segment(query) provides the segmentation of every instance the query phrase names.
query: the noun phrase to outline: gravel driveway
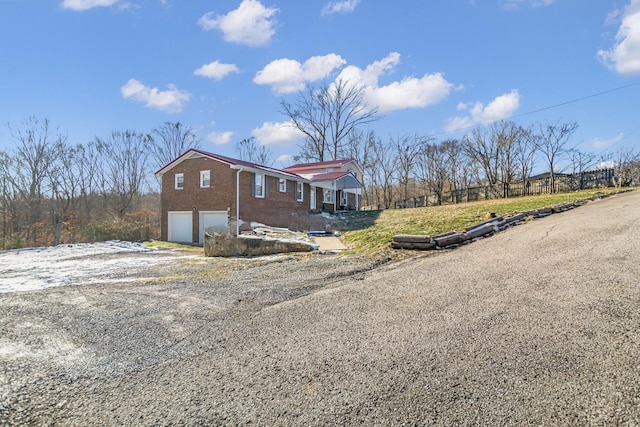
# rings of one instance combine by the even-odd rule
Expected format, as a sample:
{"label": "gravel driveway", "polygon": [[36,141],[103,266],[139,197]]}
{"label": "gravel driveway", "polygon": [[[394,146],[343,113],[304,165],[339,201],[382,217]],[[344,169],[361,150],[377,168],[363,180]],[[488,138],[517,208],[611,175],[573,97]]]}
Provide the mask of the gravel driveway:
{"label": "gravel driveway", "polygon": [[344,255],[291,255],[250,260],[178,259],[141,271],[144,281],[55,288],[33,292],[0,294],[0,421],[8,425],[429,425],[640,425],[640,192],[631,192],[588,204],[572,211],[533,221],[458,249],[422,255],[402,261],[385,262]]}

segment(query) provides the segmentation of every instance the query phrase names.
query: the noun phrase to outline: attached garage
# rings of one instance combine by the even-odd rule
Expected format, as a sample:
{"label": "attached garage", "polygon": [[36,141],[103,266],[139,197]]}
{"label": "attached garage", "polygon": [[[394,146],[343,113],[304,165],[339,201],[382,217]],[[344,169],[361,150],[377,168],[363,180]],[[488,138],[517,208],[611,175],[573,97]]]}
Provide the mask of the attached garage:
{"label": "attached garage", "polygon": [[193,243],[193,213],[190,211],[170,211],[168,214],[168,235],[167,240],[171,242],[188,243]]}
{"label": "attached garage", "polygon": [[228,231],[228,211],[201,211],[199,215],[199,244],[204,244],[204,231],[215,232],[219,232],[219,233]]}

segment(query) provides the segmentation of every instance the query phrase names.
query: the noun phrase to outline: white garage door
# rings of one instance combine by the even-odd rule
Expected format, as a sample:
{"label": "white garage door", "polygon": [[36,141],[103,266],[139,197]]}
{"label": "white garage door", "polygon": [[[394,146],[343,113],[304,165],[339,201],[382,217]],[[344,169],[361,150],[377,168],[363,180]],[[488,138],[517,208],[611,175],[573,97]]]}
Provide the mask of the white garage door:
{"label": "white garage door", "polygon": [[204,243],[204,231],[215,232],[226,232],[228,228],[228,213],[225,211],[201,211],[199,219],[199,243],[202,244]]}
{"label": "white garage door", "polygon": [[168,212],[168,241],[173,242],[188,243],[192,243],[193,239],[193,230],[192,211],[185,211],[183,212]]}

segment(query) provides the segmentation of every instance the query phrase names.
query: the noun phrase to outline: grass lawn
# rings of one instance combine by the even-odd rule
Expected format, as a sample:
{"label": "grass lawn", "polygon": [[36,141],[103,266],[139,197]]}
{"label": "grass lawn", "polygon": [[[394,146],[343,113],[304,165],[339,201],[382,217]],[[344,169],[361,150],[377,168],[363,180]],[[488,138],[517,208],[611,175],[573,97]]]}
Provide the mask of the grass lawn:
{"label": "grass lawn", "polygon": [[344,241],[353,252],[375,252],[388,248],[395,234],[404,234],[435,235],[454,230],[460,230],[464,228],[487,220],[490,212],[494,212],[498,215],[503,215],[556,205],[565,202],[582,199],[601,194],[616,192],[616,189],[594,189],[568,193],[491,200],[430,207],[401,209],[392,209],[376,211],[345,212],[340,214],[342,218],[341,224],[338,228],[342,233]]}

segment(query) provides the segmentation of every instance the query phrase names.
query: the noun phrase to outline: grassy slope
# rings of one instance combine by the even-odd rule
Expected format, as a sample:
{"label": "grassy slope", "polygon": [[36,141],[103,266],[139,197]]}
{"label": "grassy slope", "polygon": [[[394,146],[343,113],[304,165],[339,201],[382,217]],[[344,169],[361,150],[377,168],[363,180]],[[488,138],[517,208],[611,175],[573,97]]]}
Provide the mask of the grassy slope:
{"label": "grassy slope", "polygon": [[586,198],[596,195],[613,192],[613,189],[599,189],[551,195],[544,195],[525,197],[474,202],[460,204],[407,209],[394,209],[379,211],[345,213],[344,220],[340,228],[343,233],[343,238],[346,244],[355,252],[373,252],[387,248],[395,234],[415,234],[434,235],[454,230],[458,230],[483,221],[489,218],[489,213],[494,212],[498,215],[503,215],[550,206],[569,201]]}

